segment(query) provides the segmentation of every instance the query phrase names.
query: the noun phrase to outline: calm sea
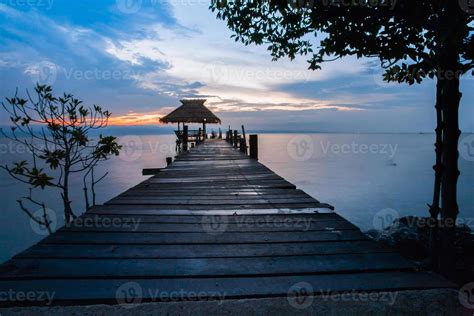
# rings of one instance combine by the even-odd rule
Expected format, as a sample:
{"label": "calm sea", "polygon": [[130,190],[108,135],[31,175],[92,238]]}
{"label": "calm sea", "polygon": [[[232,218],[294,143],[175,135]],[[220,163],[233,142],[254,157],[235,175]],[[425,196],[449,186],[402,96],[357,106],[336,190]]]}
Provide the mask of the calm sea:
{"label": "calm sea", "polygon": [[[259,134],[259,152],[261,162],[320,201],[330,203],[336,207],[337,212],[364,230],[379,228],[377,219],[384,214],[403,216],[408,215],[427,216],[427,205],[432,199],[434,151],[433,153],[434,134]],[[97,173],[110,173],[97,187],[98,203],[102,203],[146,179],[141,174],[142,168],[157,168],[165,166],[165,158],[174,155],[174,136],[170,135],[154,136],[124,136],[119,139],[125,146],[123,154],[102,164]],[[0,227],[0,263],[44,238],[44,233],[19,210],[16,200],[27,194],[26,187],[17,183],[1,170],[0,196],[2,203]],[[459,191],[460,221],[474,228],[474,135],[463,135],[461,145]],[[28,158],[25,147],[0,139],[0,161],[2,165]],[[61,204],[53,190],[39,190],[34,193],[37,198],[45,201],[50,209],[57,213],[57,228],[62,224]],[[83,207],[82,179],[75,179],[77,189],[72,196],[76,213],[80,213]]]}

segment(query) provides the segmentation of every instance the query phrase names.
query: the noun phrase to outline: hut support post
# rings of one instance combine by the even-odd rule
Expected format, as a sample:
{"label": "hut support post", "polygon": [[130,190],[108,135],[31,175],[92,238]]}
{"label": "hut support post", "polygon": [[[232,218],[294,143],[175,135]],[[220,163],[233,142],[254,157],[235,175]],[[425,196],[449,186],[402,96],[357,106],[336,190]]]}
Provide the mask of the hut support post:
{"label": "hut support post", "polygon": [[206,123],[203,123],[203,129],[202,127],[203,135],[203,140],[204,142],[207,138]]}
{"label": "hut support post", "polygon": [[183,127],[183,151],[187,151],[188,149],[188,127],[189,126],[185,125]]}
{"label": "hut support post", "polygon": [[249,138],[249,144],[250,154],[250,158],[257,160],[258,160],[258,135],[250,135]]}
{"label": "hut support post", "polygon": [[219,130],[219,139],[222,139],[222,131],[220,127]]}
{"label": "hut support post", "polygon": [[203,132],[201,128],[199,128],[197,137],[196,142],[198,146],[204,139],[201,140],[201,137],[205,138],[203,136]]}

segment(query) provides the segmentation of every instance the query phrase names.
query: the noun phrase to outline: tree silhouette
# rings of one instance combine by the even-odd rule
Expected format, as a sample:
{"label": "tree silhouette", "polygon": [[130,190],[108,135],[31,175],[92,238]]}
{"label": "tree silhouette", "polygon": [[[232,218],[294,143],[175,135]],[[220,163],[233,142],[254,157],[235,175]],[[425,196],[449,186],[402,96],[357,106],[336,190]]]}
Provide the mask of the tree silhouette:
{"label": "tree silhouette", "polygon": [[[5,165],[0,167],[7,171],[13,178],[30,186],[29,195],[17,201],[22,210],[34,221],[51,232],[50,221],[47,214],[44,202],[39,201],[32,196],[33,189],[49,187],[59,190],[64,207],[64,216],[67,225],[76,217],[71,206],[70,193],[70,181],[72,176],[83,176],[84,192],[87,210],[91,206],[88,191],[92,192],[92,205],[95,205],[95,195],[94,186],[106,176],[106,174],[97,179],[94,176],[94,168],[102,161],[106,160],[113,155],[118,155],[121,147],[113,136],[100,136],[95,140],[89,135],[92,130],[98,130],[106,127],[111,113],[96,105],[89,108],[83,105],[81,101],[70,94],[55,96],[50,86],[38,84],[35,88],[35,97],[28,94],[28,98],[22,98],[17,95],[1,103],[9,115],[12,125],[9,132],[0,129],[1,133],[9,139],[25,146],[31,156],[31,161],[20,161],[11,166]],[[41,216],[37,216],[29,210],[24,201],[38,207],[43,211]]]}
{"label": "tree silhouette", "polygon": [[[245,44],[267,45],[274,60],[286,56],[292,59],[299,55],[309,55],[309,68],[313,70],[320,69],[322,63],[349,56],[378,58],[385,71],[384,80],[410,84],[418,83],[427,78],[437,79],[436,106],[437,113],[435,181],[433,199],[430,208],[431,217],[437,219],[440,215],[443,229],[442,240],[443,254],[440,264],[445,267],[451,266],[452,242],[454,227],[458,212],[457,196],[458,164],[458,142],[460,134],[458,122],[458,113],[461,96],[459,89],[461,76],[471,71],[474,66],[474,53],[473,20],[474,4],[469,0],[392,0],[358,1],[325,0],[251,1],[224,1],[212,0],[210,9],[217,12],[217,18],[224,20],[233,32],[234,39]],[[319,45],[314,45],[314,38]]]}

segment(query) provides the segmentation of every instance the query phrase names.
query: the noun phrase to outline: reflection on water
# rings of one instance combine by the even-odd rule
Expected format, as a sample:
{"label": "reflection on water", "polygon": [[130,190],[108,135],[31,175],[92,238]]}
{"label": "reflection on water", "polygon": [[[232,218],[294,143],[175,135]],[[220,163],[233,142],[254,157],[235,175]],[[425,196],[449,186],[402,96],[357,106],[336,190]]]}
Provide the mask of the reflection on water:
{"label": "reflection on water", "polygon": [[[373,228],[377,213],[392,209],[390,213],[402,215],[427,215],[427,204],[432,198],[434,152],[433,147],[434,135],[396,134],[316,134],[309,135],[289,134],[261,134],[259,138],[259,153],[261,162],[320,201],[332,204],[340,214],[365,230]],[[174,135],[161,135],[157,136],[127,136],[119,138],[124,147],[122,154],[104,163],[98,172],[109,172],[108,177],[97,187],[98,203],[103,203],[147,178],[141,175],[142,168],[160,168],[166,165],[165,158],[175,155]],[[0,263],[44,237],[32,228],[26,216],[19,211],[16,200],[27,192],[25,187],[15,182],[0,170],[2,207],[0,226]],[[474,162],[460,158],[459,200],[461,220],[474,226],[470,218],[474,218],[473,188],[474,172]],[[0,139],[1,165],[28,158],[24,148],[10,143]],[[57,213],[58,227],[63,223],[60,201],[54,191],[39,191],[35,193],[44,198],[50,208]],[[76,213],[83,209],[83,193],[79,188],[72,196]],[[76,179],[73,184],[82,189],[81,179]]]}

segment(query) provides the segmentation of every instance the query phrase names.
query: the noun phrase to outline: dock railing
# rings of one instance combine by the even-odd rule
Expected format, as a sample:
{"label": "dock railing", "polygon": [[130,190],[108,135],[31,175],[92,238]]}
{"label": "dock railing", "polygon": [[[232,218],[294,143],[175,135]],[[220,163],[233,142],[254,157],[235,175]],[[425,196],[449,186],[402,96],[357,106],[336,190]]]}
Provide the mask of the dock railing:
{"label": "dock railing", "polygon": [[239,149],[242,152],[246,153],[249,157],[253,159],[258,160],[258,135],[254,134],[255,135],[249,135],[249,139],[247,143],[247,139],[244,125],[242,125],[242,130],[241,134],[238,130],[232,130],[229,125],[229,129],[226,133],[226,138],[225,136],[226,141],[232,145],[235,149]]}

